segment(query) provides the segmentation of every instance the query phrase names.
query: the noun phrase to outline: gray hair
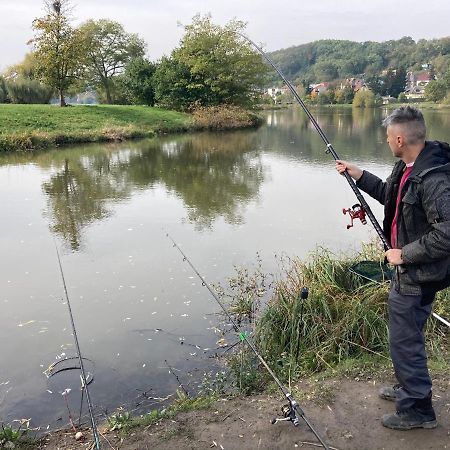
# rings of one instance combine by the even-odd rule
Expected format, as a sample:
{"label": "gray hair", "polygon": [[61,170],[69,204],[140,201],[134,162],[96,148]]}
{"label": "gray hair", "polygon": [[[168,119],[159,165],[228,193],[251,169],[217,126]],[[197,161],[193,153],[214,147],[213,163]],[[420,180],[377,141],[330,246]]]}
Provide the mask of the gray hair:
{"label": "gray hair", "polygon": [[383,126],[387,128],[387,127],[400,124],[405,135],[408,144],[414,144],[425,141],[426,133],[426,127],[424,118],[422,112],[417,108],[410,106],[403,106],[396,109],[382,121]]}

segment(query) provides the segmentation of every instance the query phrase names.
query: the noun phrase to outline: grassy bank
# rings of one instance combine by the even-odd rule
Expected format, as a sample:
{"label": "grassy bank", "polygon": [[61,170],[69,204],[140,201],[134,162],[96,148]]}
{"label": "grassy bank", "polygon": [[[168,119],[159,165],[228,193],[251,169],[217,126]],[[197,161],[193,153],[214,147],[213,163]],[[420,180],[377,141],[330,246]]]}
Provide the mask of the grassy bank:
{"label": "grassy bank", "polygon": [[0,109],[0,152],[11,151],[25,151],[77,143],[112,141],[148,137],[152,137],[159,134],[192,130],[209,129],[226,129],[253,126],[257,125],[257,117],[253,114],[239,109],[227,108],[217,108],[212,111],[205,109],[198,113],[189,114],[142,106],[119,106],[114,105],[76,106],[65,108],[49,105],[11,105],[1,104]]}

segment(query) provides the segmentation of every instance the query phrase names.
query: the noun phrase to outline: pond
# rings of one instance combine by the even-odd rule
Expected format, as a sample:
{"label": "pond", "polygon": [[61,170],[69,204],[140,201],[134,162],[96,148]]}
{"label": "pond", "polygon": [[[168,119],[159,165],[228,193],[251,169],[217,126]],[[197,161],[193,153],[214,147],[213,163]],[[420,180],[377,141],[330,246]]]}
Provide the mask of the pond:
{"label": "pond", "polygon": [[[82,146],[21,155],[0,156],[1,251],[0,268],[0,340],[0,422],[31,417],[31,426],[56,427],[68,423],[68,405],[74,417],[79,417],[80,385],[77,371],[64,371],[47,379],[44,373],[49,365],[76,354],[55,248],[59,249],[81,349],[88,369],[94,376],[90,392],[97,414],[111,412],[121,404],[130,409],[148,406],[173,393],[179,385],[172,372],[191,390],[213,364],[220,337],[219,307],[165,235],[168,231],[208,282],[225,285],[237,267],[255,268],[259,257],[266,272],[278,273],[280,255],[305,257],[319,245],[335,251],[352,251],[375,236],[370,225],[345,229],[349,219],[341,210],[357,202],[345,180],[336,173],[331,155],[326,155],[324,145],[300,108],[265,112],[265,124],[257,130],[165,136],[161,138],[130,143]],[[351,160],[386,178],[394,162],[380,124],[387,111],[325,108],[314,110],[314,114],[342,158]],[[430,137],[449,141],[450,115],[439,111],[426,111]],[[382,218],[382,206],[368,200],[376,216]],[[73,390],[67,397],[60,395],[69,386]]]}

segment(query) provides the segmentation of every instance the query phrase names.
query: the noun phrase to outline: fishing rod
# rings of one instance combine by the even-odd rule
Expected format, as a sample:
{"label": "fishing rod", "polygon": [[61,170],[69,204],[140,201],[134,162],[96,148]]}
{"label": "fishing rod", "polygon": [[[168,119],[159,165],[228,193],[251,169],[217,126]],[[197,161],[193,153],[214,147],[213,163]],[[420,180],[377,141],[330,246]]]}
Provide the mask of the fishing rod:
{"label": "fishing rod", "polygon": [[55,247],[62,280],[64,290],[70,318],[71,322],[72,330],[77,351],[81,373],[82,385],[82,389],[85,389],[89,413],[96,449],[99,450],[101,447],[99,436],[96,423],[93,412],[93,408],[89,391],[89,386],[90,381],[88,381],[84,367],[83,359],[80,348],[70,302],[65,279],[61,260],[59,252],[55,242]]}
{"label": "fishing rod", "polygon": [[[352,189],[360,204],[353,205],[352,208],[343,209],[344,214],[349,213],[351,220],[351,224],[346,227],[351,229],[354,220],[359,219],[365,225],[367,222],[365,217],[367,216],[371,222],[375,230],[379,236],[386,250],[391,249],[390,243],[386,238],[381,227],[361,192],[354,181],[346,170],[343,175]],[[245,35],[239,32],[234,32],[243,38],[256,48],[261,55],[265,58],[282,79],[304,111],[326,145],[326,153],[330,153],[335,160],[340,160],[339,156],[328,138],[291,83],[279,68],[267,54],[255,42]]]}
{"label": "fishing rod", "polygon": [[[167,231],[165,236],[172,241],[173,247],[177,249],[182,256],[184,261],[188,263],[191,268],[201,281],[203,286],[205,286],[224,312],[236,332],[239,336],[241,340],[246,342],[246,343],[269,373],[288,401],[289,405],[282,408],[284,419],[276,419],[272,420],[272,424],[284,420],[291,421],[296,427],[302,418],[306,424],[316,437],[325,450],[330,449],[309,421],[304,412],[292,395],[275,374],[253,344],[248,338],[246,332],[242,330],[233,318],[219,298],[215,291],[211,287]],[[302,298],[304,298],[307,291],[303,291]]]}
{"label": "fishing rod", "polygon": [[[360,203],[352,206],[351,208],[343,209],[344,214],[349,214],[351,222],[346,229],[352,228],[354,220],[359,219],[364,226],[367,222],[365,217],[367,215],[384,246],[385,250],[390,250],[392,248],[381,227],[361,192],[347,170],[342,173]],[[245,35],[239,32],[234,32],[254,46],[258,51],[274,69],[282,79],[304,111],[308,117],[327,147],[326,153],[330,153],[335,160],[341,160],[328,138],[291,83],[286,77],[278,66],[274,62],[267,53],[251,39]],[[432,312],[433,317],[450,328],[450,322],[446,320],[436,313]],[[404,271],[404,267],[401,267],[397,270]]]}

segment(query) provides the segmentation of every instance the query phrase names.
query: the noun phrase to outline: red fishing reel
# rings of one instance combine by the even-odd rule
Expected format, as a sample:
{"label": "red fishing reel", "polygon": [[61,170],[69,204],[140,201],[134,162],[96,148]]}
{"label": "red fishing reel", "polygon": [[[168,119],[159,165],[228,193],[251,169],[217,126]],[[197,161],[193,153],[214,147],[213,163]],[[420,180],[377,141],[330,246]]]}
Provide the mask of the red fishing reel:
{"label": "red fishing reel", "polygon": [[348,213],[350,215],[351,223],[347,225],[347,229],[349,229],[354,226],[354,222],[357,218],[358,219],[362,222],[363,226],[367,224],[365,211],[361,206],[360,204],[356,204],[351,207],[352,208],[345,209],[344,207],[343,212],[344,215]]}

